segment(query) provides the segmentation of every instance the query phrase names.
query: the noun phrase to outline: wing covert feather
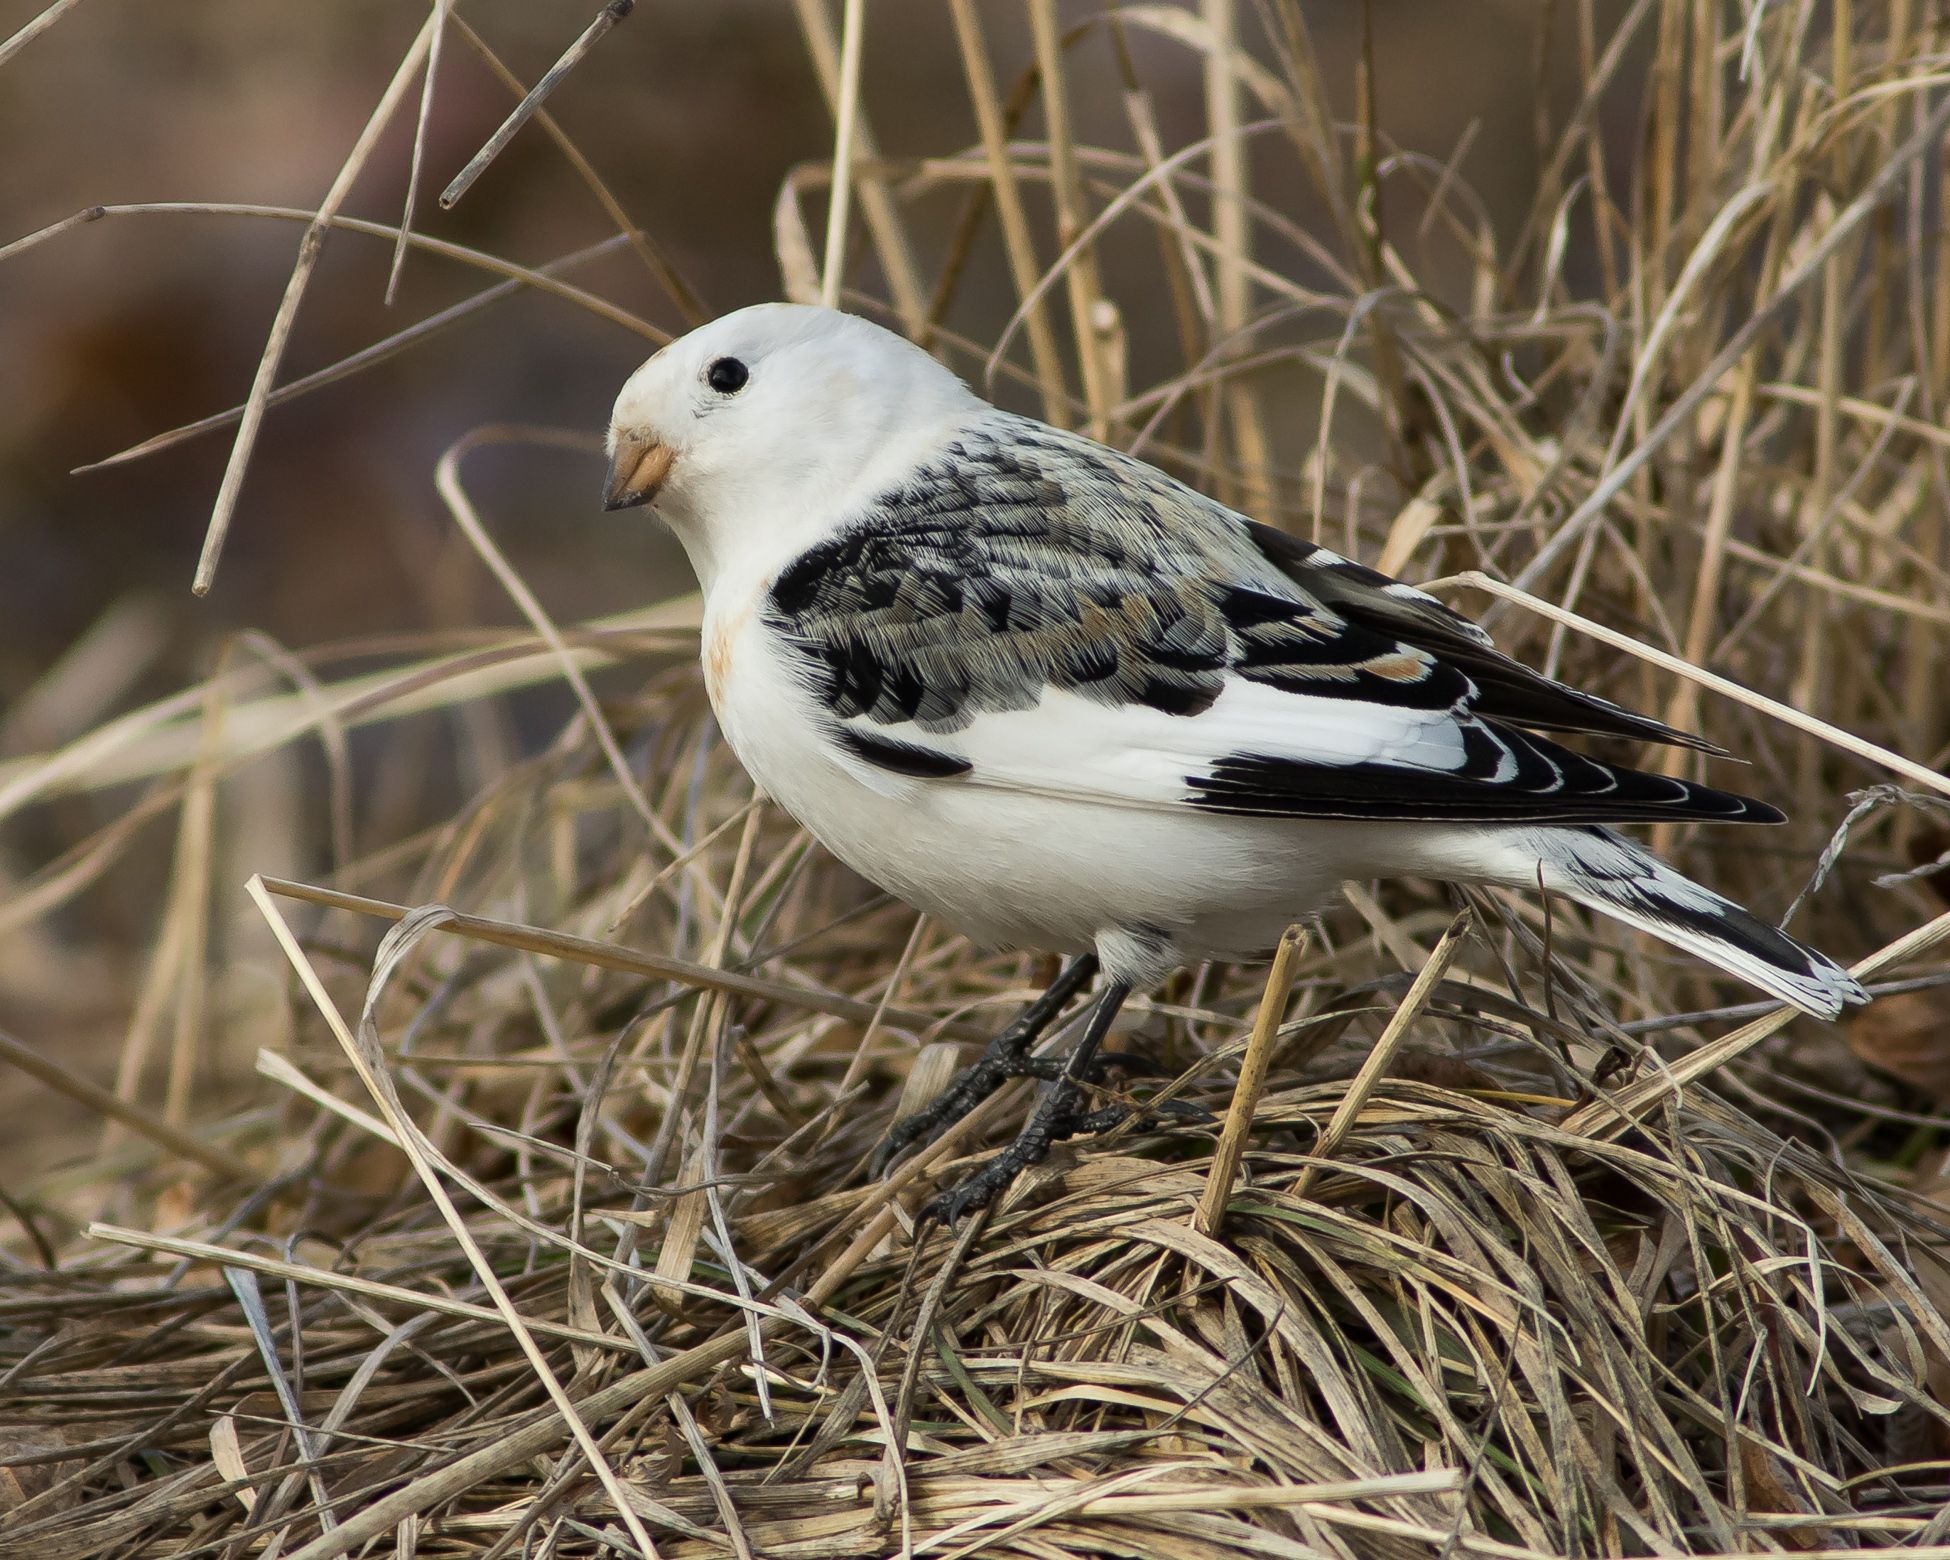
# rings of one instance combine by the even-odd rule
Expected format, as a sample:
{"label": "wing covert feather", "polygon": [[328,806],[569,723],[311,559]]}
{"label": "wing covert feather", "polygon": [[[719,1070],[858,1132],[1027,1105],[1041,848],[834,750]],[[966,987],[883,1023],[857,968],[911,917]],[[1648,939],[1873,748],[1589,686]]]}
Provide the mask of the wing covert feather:
{"label": "wing covert feather", "polygon": [[853,758],[932,783],[980,785],[1254,816],[1610,822],[1663,818],[1774,821],[1774,809],[1721,791],[1600,763],[1516,727],[1581,730],[1699,744],[1661,724],[1544,678],[1498,652],[1479,628],[1426,595],[1241,517],[1141,463],[1075,437],[1001,415],[958,441],[780,574],[770,593],[765,622],[790,647],[809,693]]}

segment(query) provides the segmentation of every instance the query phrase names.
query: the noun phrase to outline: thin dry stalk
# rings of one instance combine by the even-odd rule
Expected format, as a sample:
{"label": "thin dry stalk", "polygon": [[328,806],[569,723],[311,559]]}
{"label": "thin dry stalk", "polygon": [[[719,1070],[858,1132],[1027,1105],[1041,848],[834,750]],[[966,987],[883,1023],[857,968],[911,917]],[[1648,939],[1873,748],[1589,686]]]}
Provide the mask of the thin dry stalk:
{"label": "thin dry stalk", "polygon": [[436,6],[417,35],[301,237],[297,259],[267,336],[213,508],[192,586],[197,595],[206,595],[214,582],[215,572],[272,388],[300,306],[334,219],[425,59],[438,29],[441,12]]}
{"label": "thin dry stalk", "polygon": [[395,243],[384,296],[389,307],[394,303],[408,248],[408,235],[412,226],[434,103],[434,94],[443,42],[452,19],[453,0],[435,0],[432,35],[422,75],[422,89],[398,237]]}
{"label": "thin dry stalk", "polygon": [[[882,1003],[870,1004],[791,984],[688,961],[653,955],[536,928],[522,927],[455,912],[440,929],[495,945],[564,958],[598,967],[672,980],[703,989],[780,1002],[866,1024],[885,1019],[919,1027],[930,1023],[926,1015]],[[265,877],[266,889],[281,896],[397,921],[411,913],[411,908],[310,885]],[[939,1032],[965,1039],[987,1039],[990,1032],[971,1023],[933,1024]]]}
{"label": "thin dry stalk", "polygon": [[77,4],[80,0],[55,0],[0,44],[0,67],[4,67],[17,53],[50,28]]}
{"label": "thin dry stalk", "polygon": [[1452,920],[1421,969],[1324,1127],[1309,1164],[1303,1168],[1293,1187],[1294,1197],[1304,1197],[1322,1162],[1330,1160],[1393,1062],[1436,987],[1458,954],[1472,922],[1466,909]]}
{"label": "thin dry stalk", "polygon": [[443,210],[453,208],[532,117],[540,113],[548,97],[610,31],[633,12],[635,0],[608,0],[583,32],[567,48],[443,191],[438,201]]}
{"label": "thin dry stalk", "polygon": [[845,0],[842,24],[840,70],[835,111],[836,128],[833,161],[833,180],[829,203],[821,281],[820,301],[828,308],[838,307],[844,266],[848,210],[854,182],[853,145],[860,115],[861,63],[865,34],[865,0]]}
{"label": "thin dry stalk", "polygon": [[1282,1023],[1297,964],[1308,938],[1304,927],[1289,927],[1275,952],[1258,1012],[1241,1061],[1239,1077],[1221,1132],[1206,1185],[1195,1218],[1195,1226],[1202,1234],[1215,1235],[1221,1232],[1225,1210],[1233,1190],[1265,1082],[1277,1034]]}
{"label": "thin dry stalk", "polygon": [[1474,570],[1442,580],[1429,582],[1429,589],[1457,586],[1472,588],[1515,603],[1603,643],[1736,701],[1938,793],[1950,796],[1950,778],[1787,705],[1648,645]]}
{"label": "thin dry stalk", "polygon": [[0,1032],[0,1058],[90,1110],[127,1127],[165,1149],[220,1176],[231,1177],[241,1168],[234,1158],[213,1149],[194,1135],[62,1066],[14,1037]]}

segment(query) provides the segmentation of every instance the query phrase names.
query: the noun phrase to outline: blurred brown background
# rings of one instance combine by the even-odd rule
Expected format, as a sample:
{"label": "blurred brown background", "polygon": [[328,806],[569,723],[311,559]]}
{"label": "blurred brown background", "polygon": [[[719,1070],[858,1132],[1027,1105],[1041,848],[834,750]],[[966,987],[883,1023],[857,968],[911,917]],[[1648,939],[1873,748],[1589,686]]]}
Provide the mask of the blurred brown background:
{"label": "blurred brown background", "polygon": [[[224,431],[119,471],[70,478],[70,468],[242,399],[296,249],[298,225],[211,214],[119,217],[73,231],[11,261],[0,275],[0,352],[11,390],[0,407],[0,514],[9,566],[0,578],[0,698],[16,698],[111,602],[151,593],[170,622],[171,646],[148,691],[174,687],[225,630],[250,624],[290,644],[425,623],[431,561],[451,540],[429,476],[439,450],[476,422],[512,420],[596,428],[645,344],[558,301],[522,296],[393,362],[270,414],[215,593],[198,603],[186,588],[231,437]],[[0,193],[0,236],[11,240],[95,202],[224,201],[311,207],[323,194],[424,13],[394,0],[194,0],[164,6],[85,0],[0,73],[0,142],[12,151]],[[782,179],[796,163],[830,156],[831,122],[784,0],[686,6],[647,0],[572,74],[550,105],[562,124],[714,313],[779,294],[770,212]],[[1472,132],[1466,174],[1492,206],[1516,207],[1532,167],[1530,86],[1545,8],[1534,0],[1473,4],[1387,0],[1375,7],[1380,122],[1398,144],[1444,158]],[[607,236],[602,213],[533,125],[449,214],[433,198],[512,106],[507,92],[464,44],[449,40],[442,57],[415,226],[428,233],[536,264]],[[513,453],[491,458],[505,543],[565,617],[620,606],[675,583],[616,566],[633,537],[594,512],[594,463]],[[389,244],[337,233],[304,301],[282,379],[328,363],[492,280],[435,256],[410,254],[396,305],[382,305]],[[952,154],[976,137],[943,6],[901,3],[899,28],[870,28],[864,99],[888,157]],[[538,77],[594,13],[591,4],[479,2],[461,12],[525,81]],[[1202,87],[1196,57],[1149,32],[1129,30],[1134,61],[1172,148],[1199,131]],[[398,221],[415,114],[402,111],[346,207],[348,215]],[[1103,92],[1076,104],[1082,138],[1126,146],[1117,64],[1100,31],[1078,47]],[[1006,285],[992,238],[981,246],[952,325],[981,337],[1007,316]],[[632,259],[621,257],[579,271],[576,279],[671,329],[681,323]],[[1332,80],[1352,86],[1360,7],[1327,2],[1306,7]],[[1019,6],[985,6],[999,80],[1013,82],[1032,57]],[[1173,349],[1164,319],[1127,294],[1124,308],[1140,371]],[[0,36],[36,15],[42,0],[0,4]],[[1147,252],[1127,280],[1154,286]],[[943,239],[956,203],[938,200]],[[479,611],[504,612],[491,590]]]}
{"label": "blurred brown background", "polygon": [[[73,739],[87,724],[194,682],[237,629],[258,629],[283,646],[514,619],[511,607],[456,534],[432,487],[434,460],[469,427],[504,420],[596,429],[647,342],[554,299],[522,294],[395,359],[268,415],[213,594],[198,601],[187,588],[232,437],[227,429],[113,471],[73,476],[70,469],[243,399],[303,228],[239,215],[113,215],[16,254],[0,266],[0,548],[1,762]],[[201,201],[316,206],[426,13],[400,0],[183,0],[165,5],[83,0],[0,69],[0,244],[100,202]],[[550,109],[713,313],[779,294],[771,209],[793,166],[831,157],[832,124],[790,5],[778,0],[692,5],[645,0],[561,86]],[[1371,8],[1380,125],[1387,140],[1443,161],[1467,143],[1463,172],[1500,220],[1523,209],[1534,168],[1534,81],[1569,78],[1571,36],[1558,8],[1531,0],[1382,0]],[[156,924],[173,830],[167,822],[51,922],[13,933],[0,951],[0,1024],[98,1074],[118,1048]],[[440,61],[415,229],[535,265],[607,237],[605,216],[537,126],[528,126],[451,214],[434,198],[508,112],[513,99],[466,44],[450,35]],[[498,538],[559,620],[616,610],[689,587],[678,560],[634,518],[599,513],[595,458],[513,448],[475,455],[468,472]],[[931,0],[872,0],[863,99],[887,158],[951,155],[977,142],[946,7]],[[409,254],[396,303],[383,303],[391,244],[343,231],[332,236],[302,308],[280,380],[326,365],[494,280],[441,257]],[[235,886],[247,871],[318,871],[325,837],[317,775],[287,768],[262,780],[279,798],[266,818],[316,820],[315,832],[268,826],[218,876],[218,926],[252,915]],[[591,19],[593,4],[468,0],[460,12],[524,82],[534,82]],[[10,820],[0,847],[0,883],[29,881],[138,794],[129,787],[70,798]],[[1115,241],[1103,249],[1106,285],[1122,306],[1137,386],[1177,367],[1153,249],[1122,256]],[[1199,57],[1150,28],[1124,34],[1169,152],[1203,132]],[[1082,141],[1131,148],[1119,58],[1100,27],[1075,45],[1072,107]],[[420,92],[416,84],[344,209],[352,216],[398,221]],[[1363,8],[1331,0],[1305,6],[1342,118],[1352,115]],[[947,323],[989,340],[1014,302],[991,223]],[[617,254],[572,277],[670,330],[682,322],[636,260]],[[32,1162],[84,1115],[0,1071],[0,1105],[36,1113],[9,1148]],[[108,615],[111,650],[78,703],[31,698],[65,653]],[[981,10],[1005,91],[1033,58],[1022,7],[991,0]],[[918,258],[930,283],[961,202],[953,190],[922,203]],[[544,738],[569,701],[554,688],[517,703],[527,739]],[[1259,191],[1304,222],[1310,206],[1285,157]],[[43,0],[2,0],[0,39],[34,19]],[[468,786],[463,774],[425,788],[429,816]],[[1624,117],[1606,136],[1628,162],[1635,125]],[[226,788],[227,805],[249,814],[251,791]],[[1071,24],[1098,15],[1095,4],[1063,7]]]}

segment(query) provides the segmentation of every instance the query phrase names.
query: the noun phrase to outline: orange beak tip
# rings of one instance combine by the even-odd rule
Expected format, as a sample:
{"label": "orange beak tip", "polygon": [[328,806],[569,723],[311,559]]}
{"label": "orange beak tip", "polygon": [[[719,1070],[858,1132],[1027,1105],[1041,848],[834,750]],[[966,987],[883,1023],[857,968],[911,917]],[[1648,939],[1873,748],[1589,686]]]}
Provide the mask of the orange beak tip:
{"label": "orange beak tip", "polygon": [[603,507],[607,512],[646,505],[654,500],[668,476],[674,461],[674,452],[666,443],[633,438],[618,442],[603,491]]}

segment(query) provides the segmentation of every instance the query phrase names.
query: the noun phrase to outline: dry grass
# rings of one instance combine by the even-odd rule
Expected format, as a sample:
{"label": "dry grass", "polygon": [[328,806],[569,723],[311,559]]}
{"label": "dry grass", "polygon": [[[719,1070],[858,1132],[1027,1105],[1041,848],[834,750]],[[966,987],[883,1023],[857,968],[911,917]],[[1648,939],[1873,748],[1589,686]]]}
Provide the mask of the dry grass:
{"label": "dry grass", "polygon": [[[1834,1032],[1776,1013],[1686,960],[1538,905],[1456,907],[1415,884],[1354,893],[1264,991],[1261,971],[1192,971],[1135,1013],[1172,1090],[1223,1117],[1251,1034],[1252,1131],[1143,1127],[1054,1158],[986,1222],[915,1239],[909,1212],[945,1165],[1000,1138],[1023,1096],[1006,1094],[885,1185],[863,1176],[877,1134],[1035,985],[1036,962],[980,953],[871,892],[761,804],[712,730],[692,671],[695,601],[561,629],[495,551],[464,482],[475,442],[585,437],[518,428],[480,434],[441,464],[442,497],[534,628],[450,643],[236,648],[206,684],[0,768],[0,818],[119,787],[131,810],[10,886],[0,922],[30,957],[64,959],[60,912],[173,821],[174,857],[112,1095],[39,1055],[36,1076],[113,1119],[97,1156],[17,1191],[0,1308],[0,1543],[37,1556],[476,1554],[1504,1556],[1950,1550],[1950,1293],[1942,1121],[1928,1096],[1874,1089]],[[1939,259],[1950,37],[1927,6],[1633,4],[1607,33],[1588,0],[1540,8],[1536,202],[1512,224],[1485,216],[1466,160],[1388,144],[1362,72],[1353,123],[1337,125],[1297,6],[1139,6],[1084,21],[1029,0],[1027,77],[997,73],[993,10],[954,0],[977,139],[896,164],[878,154],[856,44],[821,0],[796,7],[851,160],[802,168],[780,193],[774,224],[787,291],[880,312],[1004,394],[1145,453],[1257,512],[1414,578],[1461,577],[1508,649],[1742,751],[1797,824],[1766,841],[1680,833],[1661,842],[1689,867],[1768,911],[1789,905],[1844,818],[1848,836],[1795,928],[1905,990],[1868,1011],[1942,1033],[1941,903],[1910,869],[1941,853],[1950,637],[1950,270]],[[222,873],[256,866],[225,804],[245,776],[308,743],[322,751],[326,804],[288,819],[335,851],[327,883],[252,883],[282,974],[267,982],[211,929]],[[459,732],[480,783],[456,815],[377,837],[349,744],[366,727],[411,756]],[[1126,43],[1147,32],[1203,56],[1212,141],[1165,149]],[[566,677],[582,711],[545,750],[517,760],[484,712],[513,689]],[[964,340],[956,290],[995,243],[1021,308],[997,341]],[[284,349],[282,314],[238,430],[199,579],[207,581]],[[446,244],[441,253],[658,337],[659,328],[542,272]],[[328,229],[434,248],[435,239],[334,215],[374,136],[307,223],[292,301]],[[1155,308],[1120,310],[1095,262],[1110,245],[1156,255]],[[408,110],[417,56],[476,41],[437,6],[373,120]],[[1079,142],[1070,109],[1122,91],[1127,140]],[[43,693],[82,708],[106,686],[81,646]],[[1181,354],[1168,377],[1130,383],[1138,337]],[[690,295],[641,237],[632,243],[681,320]],[[1851,800],[1883,768],[1931,792]],[[242,1045],[260,1076],[197,1090]],[[1578,61],[1568,103],[1544,90],[1558,48]],[[947,194],[959,211],[945,244],[919,218]],[[1299,175],[1304,212],[1262,200]],[[1637,153],[1600,142],[1623,114]]]}

